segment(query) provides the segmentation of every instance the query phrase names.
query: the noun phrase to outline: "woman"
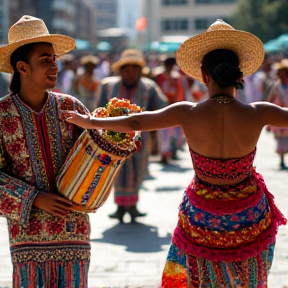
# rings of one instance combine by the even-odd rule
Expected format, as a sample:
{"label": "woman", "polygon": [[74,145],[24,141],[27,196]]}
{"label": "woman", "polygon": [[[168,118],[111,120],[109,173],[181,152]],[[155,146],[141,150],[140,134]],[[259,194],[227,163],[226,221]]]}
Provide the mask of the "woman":
{"label": "woman", "polygon": [[208,89],[209,99],[199,103],[179,102],[157,111],[142,113],[120,118],[98,119],[73,112],[64,112],[67,121],[88,129],[101,128],[125,132],[133,130],[147,131],[181,125],[190,149],[195,175],[185,192],[179,208],[179,220],[173,236],[162,278],[162,287],[240,287],[259,288],[267,287],[267,276],[272,263],[276,234],[278,226],[287,222],[273,202],[273,197],[268,191],[261,175],[257,173],[252,165],[256,150],[256,145],[262,129],[267,124],[283,127],[288,125],[288,110],[267,102],[261,102],[246,104],[234,98],[235,90],[242,87],[243,77],[256,71],[261,64],[264,55],[263,46],[260,40],[252,34],[235,29],[221,20],[217,20],[207,31],[191,38],[184,42],[177,52],[177,63],[182,70],[193,78],[204,82]]}

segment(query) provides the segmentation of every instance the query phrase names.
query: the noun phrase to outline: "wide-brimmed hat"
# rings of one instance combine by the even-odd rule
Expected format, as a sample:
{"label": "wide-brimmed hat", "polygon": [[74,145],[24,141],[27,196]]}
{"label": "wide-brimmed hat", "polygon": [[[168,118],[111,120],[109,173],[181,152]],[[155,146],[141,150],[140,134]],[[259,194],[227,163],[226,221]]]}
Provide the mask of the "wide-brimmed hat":
{"label": "wide-brimmed hat", "polygon": [[282,59],[281,61],[273,64],[273,68],[276,70],[281,70],[285,69],[288,70],[288,59]]}
{"label": "wide-brimmed hat", "polygon": [[190,38],[182,43],[176,53],[177,64],[180,69],[190,76],[202,82],[201,66],[203,58],[206,54],[213,50],[220,49],[226,49],[231,50],[237,54],[240,63],[239,67],[244,76],[251,74],[258,70],[262,63],[264,58],[264,51],[263,44],[259,38],[252,34],[244,31],[234,29],[233,27],[222,20],[219,19],[211,25],[206,31]]}
{"label": "wide-brimmed hat", "polygon": [[115,62],[111,65],[111,69],[113,72],[117,72],[122,66],[127,65],[137,65],[143,68],[145,65],[146,67],[146,63],[141,52],[135,49],[127,49],[122,52],[122,53],[119,60]]}
{"label": "wide-brimmed hat", "polygon": [[58,60],[63,63],[70,63],[74,61],[75,61],[75,56],[73,54],[69,53],[68,54],[64,54],[64,55],[58,57],[57,60]]}
{"label": "wide-brimmed hat", "polygon": [[32,16],[25,15],[9,29],[8,36],[8,44],[0,48],[0,71],[7,72],[11,73],[13,70],[10,64],[10,58],[13,52],[17,49],[22,46],[30,43],[43,42],[51,43],[53,46],[56,55],[59,56],[67,53],[74,49],[76,45],[75,40],[67,36],[59,34],[50,34],[43,20]]}
{"label": "wide-brimmed hat", "polygon": [[100,63],[100,59],[96,56],[92,55],[85,55],[87,56],[82,56],[80,59],[80,64],[84,66],[85,65],[90,64],[90,63],[96,66]]}

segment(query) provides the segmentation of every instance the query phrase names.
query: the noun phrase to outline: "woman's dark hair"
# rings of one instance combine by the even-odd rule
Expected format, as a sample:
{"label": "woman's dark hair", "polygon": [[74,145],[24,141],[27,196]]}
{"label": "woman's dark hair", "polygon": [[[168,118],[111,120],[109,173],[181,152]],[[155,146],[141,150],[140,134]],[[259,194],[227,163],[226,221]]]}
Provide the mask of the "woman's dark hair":
{"label": "woman's dark hair", "polygon": [[12,54],[10,58],[10,64],[13,68],[14,72],[9,89],[9,90],[15,94],[19,93],[21,88],[20,74],[19,73],[16,67],[17,62],[22,61],[29,63],[29,60],[32,54],[34,46],[37,43],[31,43],[22,46],[15,50]]}
{"label": "woman's dark hair", "polygon": [[211,51],[205,55],[202,61],[202,70],[209,73],[212,77],[214,81],[218,84],[219,87],[224,88],[232,86],[238,89],[243,89],[243,74],[239,67],[239,61],[238,57],[235,52],[225,49],[218,49]]}

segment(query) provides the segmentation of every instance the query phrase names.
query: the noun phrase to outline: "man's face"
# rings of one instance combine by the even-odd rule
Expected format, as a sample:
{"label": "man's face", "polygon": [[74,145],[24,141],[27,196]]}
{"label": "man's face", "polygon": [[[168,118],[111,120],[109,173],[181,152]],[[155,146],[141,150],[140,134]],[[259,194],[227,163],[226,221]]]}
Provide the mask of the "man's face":
{"label": "man's face", "polygon": [[52,45],[48,43],[42,43],[38,44],[35,44],[32,55],[31,56],[29,62],[27,66],[27,78],[31,83],[31,84],[36,86],[37,88],[45,90],[54,88],[56,84],[57,79],[58,67],[56,63],[56,56]]}
{"label": "man's face", "polygon": [[136,65],[124,65],[120,70],[120,74],[124,83],[129,86],[132,86],[136,84],[140,78],[141,76],[141,72],[142,70],[140,66]]}

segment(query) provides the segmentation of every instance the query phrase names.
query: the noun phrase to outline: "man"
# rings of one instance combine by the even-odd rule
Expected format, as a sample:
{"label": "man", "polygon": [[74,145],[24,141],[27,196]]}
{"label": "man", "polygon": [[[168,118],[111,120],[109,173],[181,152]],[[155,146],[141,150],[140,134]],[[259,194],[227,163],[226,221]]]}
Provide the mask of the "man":
{"label": "man", "polygon": [[69,37],[56,34],[49,34],[44,22],[40,19],[29,16],[24,16],[11,27],[8,34],[9,44],[0,48],[0,71],[7,72],[14,72],[10,87],[11,93],[0,99],[0,214],[7,218],[9,233],[11,256],[13,267],[13,287],[30,288],[47,288],[51,287],[64,288],[68,287],[87,288],[90,251],[89,237],[90,231],[88,214],[80,213],[81,207],[68,201],[58,194],[55,183],[55,178],[65,159],[82,130],[61,120],[59,110],[75,110],[83,114],[88,113],[87,109],[76,99],[70,96],[49,91],[56,85],[58,69],[55,56],[67,53],[75,48],[75,41]]}
{"label": "man", "polygon": [[[98,100],[98,107],[104,107],[111,98],[116,97],[129,99],[132,103],[136,104],[145,110],[155,110],[166,106],[166,98],[155,82],[145,77],[141,77],[142,69],[146,64],[141,53],[134,49],[127,49],[122,52],[120,59],[111,65],[111,70],[121,76],[106,77],[102,80]],[[148,153],[148,144],[149,134],[143,132],[141,136],[142,140],[142,144],[141,149],[128,160],[124,164],[121,169],[115,182],[114,192],[115,194],[115,201],[118,207],[116,212],[109,217],[119,219],[122,223],[124,214],[127,212],[130,214],[132,222],[138,217],[145,216],[145,213],[140,213],[137,208],[138,196],[139,189],[147,173]]]}

